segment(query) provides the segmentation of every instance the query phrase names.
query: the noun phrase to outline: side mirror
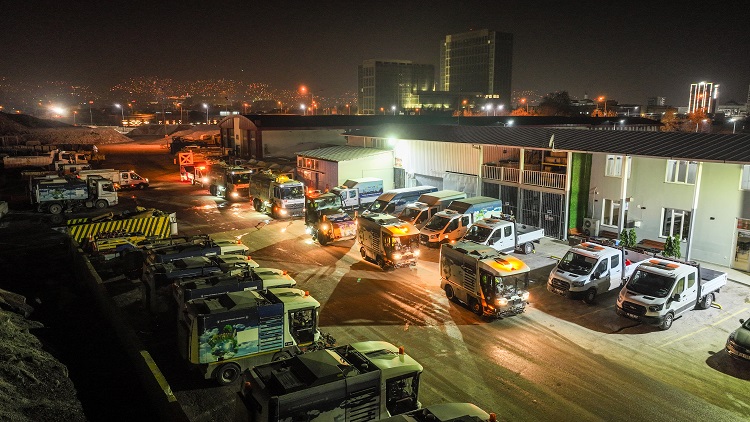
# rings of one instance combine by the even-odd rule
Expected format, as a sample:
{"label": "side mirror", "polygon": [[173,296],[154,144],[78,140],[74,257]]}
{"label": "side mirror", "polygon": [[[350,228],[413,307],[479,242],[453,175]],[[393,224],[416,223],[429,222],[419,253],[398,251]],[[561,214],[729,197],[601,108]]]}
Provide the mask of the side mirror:
{"label": "side mirror", "polygon": [[597,271],[592,274],[592,278],[591,279],[593,280],[601,278],[601,272]]}
{"label": "side mirror", "polygon": [[675,293],[672,298],[675,301],[680,301],[681,299],[681,298],[680,294],[676,293]]}
{"label": "side mirror", "polygon": [[745,320],[743,319],[741,319],[739,320],[740,324],[744,324],[745,322]]}

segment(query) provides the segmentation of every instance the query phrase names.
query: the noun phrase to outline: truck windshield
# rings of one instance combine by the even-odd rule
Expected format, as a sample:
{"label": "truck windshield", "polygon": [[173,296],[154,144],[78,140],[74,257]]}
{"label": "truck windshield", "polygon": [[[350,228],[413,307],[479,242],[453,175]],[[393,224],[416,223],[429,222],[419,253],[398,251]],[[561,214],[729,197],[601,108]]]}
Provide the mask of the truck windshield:
{"label": "truck windshield", "polygon": [[304,199],[304,194],[303,190],[301,186],[293,186],[291,187],[285,187],[281,188],[281,199]]}
{"label": "truck windshield", "polygon": [[451,220],[450,217],[435,215],[430,219],[424,227],[428,229],[436,231],[440,231],[444,229]]}
{"label": "truck windshield", "polygon": [[330,195],[323,198],[314,199],[314,208],[321,209],[337,209],[342,207],[341,197]]}
{"label": "truck windshield", "polygon": [[241,173],[237,174],[231,174],[229,180],[234,184],[245,184],[249,183],[250,177],[250,173]]}
{"label": "truck windshield", "polygon": [[415,222],[415,221],[422,211],[422,210],[416,208],[406,207],[399,216],[399,219],[403,221],[411,222]]}
{"label": "truck windshield", "polygon": [[468,230],[464,237],[464,241],[465,240],[473,241],[479,243],[484,243],[488,238],[492,232],[491,228],[472,225]]}
{"label": "truck windshield", "polygon": [[510,297],[517,294],[519,290],[525,290],[528,286],[528,273],[524,273],[503,277],[496,277],[496,291],[499,297]]}
{"label": "truck windshield", "polygon": [[638,269],[630,279],[627,284],[627,289],[640,294],[662,298],[667,297],[674,283],[674,279],[666,276],[655,274]]}
{"label": "truck windshield", "polygon": [[418,247],[419,243],[419,234],[414,235],[394,236],[390,238],[392,243],[390,245],[393,250],[399,250],[411,247]]}
{"label": "truck windshield", "polygon": [[578,275],[585,275],[590,274],[597,262],[597,259],[585,256],[569,250],[560,261],[558,264],[558,269]]}
{"label": "truck windshield", "polygon": [[375,200],[372,204],[369,209],[369,211],[374,212],[372,213],[384,212],[385,207],[390,203],[387,201],[379,200]]}

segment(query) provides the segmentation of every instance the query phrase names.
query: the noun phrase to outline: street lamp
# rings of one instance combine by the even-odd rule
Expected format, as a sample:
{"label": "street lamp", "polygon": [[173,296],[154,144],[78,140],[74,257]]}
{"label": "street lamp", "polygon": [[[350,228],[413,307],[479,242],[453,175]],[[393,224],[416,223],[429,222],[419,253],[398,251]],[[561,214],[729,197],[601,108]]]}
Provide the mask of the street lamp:
{"label": "street lamp", "polygon": [[607,113],[606,106],[607,106],[606,102],[606,98],[603,96],[601,96],[597,99],[600,100],[598,101],[603,103],[604,111],[605,117]]}
{"label": "street lamp", "polygon": [[347,111],[347,115],[350,115],[350,104],[346,104]]}
{"label": "street lamp", "polygon": [[[503,104],[499,104],[497,107],[497,111],[498,109],[501,113],[504,108],[504,105]],[[493,112],[493,116],[495,116],[494,111]]]}
{"label": "street lamp", "polygon": [[303,104],[301,104],[300,107],[303,113],[303,115],[306,115],[305,109],[305,105]]}
{"label": "street lamp", "polygon": [[121,110],[121,116],[122,118],[121,123],[123,126],[124,128],[124,111],[121,105],[121,104],[118,103],[114,105]]}
{"label": "street lamp", "polygon": [[740,120],[736,117],[733,118],[729,120],[733,123],[733,132],[731,133],[735,134],[736,132],[736,124],[737,120]]}
{"label": "street lamp", "polygon": [[396,106],[394,105],[393,104],[391,108],[393,112],[394,117],[396,114]]}
{"label": "street lamp", "polygon": [[247,103],[243,103],[243,114],[246,114],[246,109],[248,105]]}
{"label": "street lamp", "polygon": [[182,123],[183,119],[183,112],[182,103],[177,103],[177,105],[180,110],[180,124]]}
{"label": "street lamp", "polygon": [[384,116],[384,114],[385,114],[383,106],[382,108],[381,106],[380,110]]}
{"label": "street lamp", "polygon": [[93,102],[91,99],[89,102],[90,120],[90,125],[93,126],[93,119],[92,106]]}
{"label": "street lamp", "polygon": [[73,113],[73,124],[75,127],[76,123],[76,117],[78,113],[79,112],[74,110]]}
{"label": "street lamp", "polygon": [[206,110],[206,124],[209,124],[209,107],[207,103],[203,103],[203,106]]}
{"label": "street lamp", "polygon": [[528,115],[528,103],[526,98],[523,98],[520,100],[523,105],[524,103],[526,107],[526,111]]}

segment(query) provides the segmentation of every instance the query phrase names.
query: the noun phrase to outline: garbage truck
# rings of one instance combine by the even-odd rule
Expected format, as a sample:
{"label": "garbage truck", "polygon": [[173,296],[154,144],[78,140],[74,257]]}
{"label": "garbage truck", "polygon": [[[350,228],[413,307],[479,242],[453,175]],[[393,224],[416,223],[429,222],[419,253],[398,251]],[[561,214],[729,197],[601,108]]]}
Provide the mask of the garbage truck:
{"label": "garbage truck", "polygon": [[271,171],[261,171],[250,176],[250,194],[252,198],[254,208],[258,212],[270,214],[274,219],[285,218],[302,217],[304,214],[304,186],[301,181],[293,180],[290,174],[277,174]]}
{"label": "garbage truck", "polygon": [[66,210],[73,210],[81,208],[93,208],[102,209],[118,204],[118,196],[112,181],[101,177],[93,177],[83,180],[73,177],[58,177],[48,178],[33,178],[31,186],[31,203],[36,205],[39,212],[48,212],[52,214],[59,214]]}
{"label": "garbage truck", "polygon": [[243,373],[240,389],[236,397],[235,422],[329,421],[377,420],[420,409],[419,383],[423,368],[421,364],[405,353],[405,349],[384,341],[364,341],[303,354],[294,357],[257,366]]}
{"label": "garbage truck", "polygon": [[275,288],[266,290],[250,290],[229,292],[216,296],[186,301],[184,318],[178,319],[178,342],[181,356],[208,379],[213,379],[220,385],[227,385],[235,382],[243,371],[251,367],[274,360],[290,358],[312,347],[317,347],[320,336],[318,328],[318,314],[320,303],[306,292],[295,288]]}
{"label": "garbage truck", "polygon": [[317,190],[306,193],[305,198],[305,219],[306,231],[323,246],[335,241],[355,239],[357,231],[357,223],[342,208],[341,198],[336,194],[331,192],[323,193]]}

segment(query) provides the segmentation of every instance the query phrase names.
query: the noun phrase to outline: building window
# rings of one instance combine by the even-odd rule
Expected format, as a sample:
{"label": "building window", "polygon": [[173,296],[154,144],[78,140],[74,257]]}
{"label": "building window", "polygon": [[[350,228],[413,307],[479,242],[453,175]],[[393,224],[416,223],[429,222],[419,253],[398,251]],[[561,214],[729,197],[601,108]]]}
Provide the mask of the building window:
{"label": "building window", "polygon": [[695,184],[698,165],[698,163],[693,161],[675,160],[667,160],[666,182],[672,183]]}
{"label": "building window", "polygon": [[[605,198],[603,200],[602,218],[601,220],[603,225],[611,226],[616,227],[619,223],[619,215],[621,211],[620,202],[619,200],[613,200]],[[627,221],[627,209],[625,212],[625,221]]]}
{"label": "building window", "polygon": [[297,164],[299,168],[314,170],[318,170],[319,168],[319,161],[314,159],[303,157],[298,157]]}
{"label": "building window", "polygon": [[686,240],[689,234],[691,212],[687,211],[666,208],[662,208],[662,220],[660,237],[674,236],[679,235],[681,240]]}
{"label": "building window", "polygon": [[[622,175],[623,156],[619,155],[607,155],[607,158],[605,170],[605,176],[616,177],[621,177]],[[631,157],[627,157],[628,159],[628,178],[630,178],[631,174],[632,161]]]}
{"label": "building window", "polygon": [[741,179],[741,184],[740,189],[745,190],[750,190],[750,165],[743,165]]}

